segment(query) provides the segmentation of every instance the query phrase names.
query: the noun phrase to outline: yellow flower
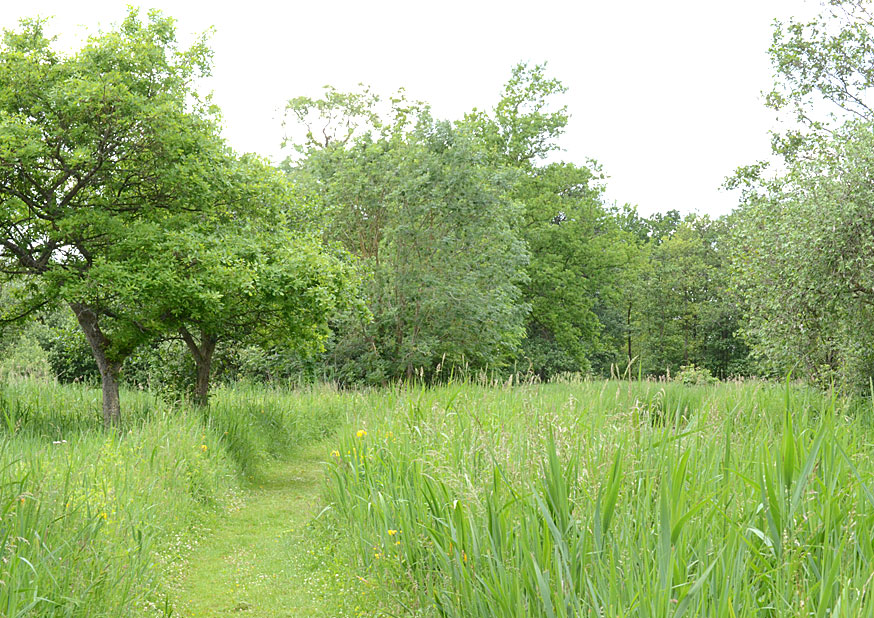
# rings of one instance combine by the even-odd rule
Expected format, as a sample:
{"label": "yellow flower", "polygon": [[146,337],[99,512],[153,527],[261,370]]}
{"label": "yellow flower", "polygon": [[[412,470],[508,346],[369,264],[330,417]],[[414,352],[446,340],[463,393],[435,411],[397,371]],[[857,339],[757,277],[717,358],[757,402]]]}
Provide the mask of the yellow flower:
{"label": "yellow flower", "polygon": [[201,447],[200,447],[203,452],[207,451],[208,448],[207,445],[203,444],[202,443]]}
{"label": "yellow flower", "polygon": [[356,436],[359,438],[365,437],[367,435],[367,431],[363,429],[359,430],[358,429]]}
{"label": "yellow flower", "polygon": [[398,531],[394,529],[390,529],[386,532],[388,532],[389,536],[394,536]]}
{"label": "yellow flower", "polygon": [[331,456],[339,458],[340,456],[340,454],[338,450],[334,450],[331,452]]}
{"label": "yellow flower", "polygon": [[100,515],[100,517],[101,517],[105,520],[107,519],[107,515],[106,512],[102,512]]}

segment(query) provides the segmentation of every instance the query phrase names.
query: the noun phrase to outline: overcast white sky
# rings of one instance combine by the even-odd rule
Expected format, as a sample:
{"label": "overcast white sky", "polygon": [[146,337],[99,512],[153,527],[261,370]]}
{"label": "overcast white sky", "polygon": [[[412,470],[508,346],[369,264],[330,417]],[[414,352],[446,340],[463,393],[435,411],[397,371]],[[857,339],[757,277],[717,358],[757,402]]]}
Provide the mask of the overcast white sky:
{"label": "overcast white sky", "polygon": [[[728,2],[694,0],[579,0],[574,2],[378,1],[207,2],[154,0],[141,6],[159,8],[177,19],[180,38],[214,27],[215,73],[208,85],[223,110],[228,141],[240,152],[253,151],[280,160],[281,109],[291,96],[316,95],[325,83],[347,90],[361,81],[386,94],[403,86],[409,97],[430,102],[437,117],[454,119],[473,107],[490,108],[498,101],[501,87],[517,61],[548,62],[551,72],[570,88],[565,100],[572,115],[560,157],[569,161],[599,160],[608,176],[608,200],[637,204],[643,214],[673,209],[721,215],[733,209],[737,198],[719,189],[723,179],[737,167],[768,155],[768,130],[774,126],[774,114],[762,106],[761,93],[772,83],[767,53],[773,19],[810,15],[819,5],[811,0],[735,0]],[[0,27],[13,27],[21,16],[52,16],[50,31],[61,35],[61,44],[72,49],[87,31],[122,20],[127,2],[50,0],[0,1]]]}

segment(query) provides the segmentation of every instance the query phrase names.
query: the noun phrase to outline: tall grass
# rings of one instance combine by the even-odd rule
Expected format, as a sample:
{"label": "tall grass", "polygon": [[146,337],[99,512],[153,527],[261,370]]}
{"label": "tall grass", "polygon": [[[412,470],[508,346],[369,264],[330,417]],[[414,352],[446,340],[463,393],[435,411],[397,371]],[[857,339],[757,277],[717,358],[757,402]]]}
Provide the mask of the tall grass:
{"label": "tall grass", "polygon": [[49,382],[13,381],[0,387],[0,615],[5,617],[34,616],[80,617],[166,616],[173,614],[172,590],[167,576],[168,564],[187,554],[198,527],[236,503],[242,478],[254,476],[269,457],[289,454],[293,447],[331,432],[346,414],[345,399],[324,389],[290,392],[245,386],[219,389],[209,411],[167,407],[150,393],[129,390],[122,393],[124,424],[120,430],[104,430],[100,420],[100,390],[80,385],[64,386]]}
{"label": "tall grass", "polygon": [[365,579],[386,582],[400,610],[447,617],[688,616],[874,616],[874,475],[871,411],[808,389],[754,383],[692,388],[676,384],[603,382],[494,389],[459,384],[430,391],[398,391],[384,398],[371,397],[369,411],[339,437],[327,491],[337,525],[346,530]]}

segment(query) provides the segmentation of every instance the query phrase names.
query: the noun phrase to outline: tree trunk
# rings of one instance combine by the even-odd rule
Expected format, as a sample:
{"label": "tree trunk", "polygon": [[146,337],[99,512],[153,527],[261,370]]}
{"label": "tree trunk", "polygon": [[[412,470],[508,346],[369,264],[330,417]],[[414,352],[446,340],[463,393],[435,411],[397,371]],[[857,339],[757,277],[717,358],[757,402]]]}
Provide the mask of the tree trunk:
{"label": "tree trunk", "polygon": [[110,346],[110,341],[100,330],[97,314],[87,306],[77,303],[69,303],[90,346],[101,376],[102,390],[102,410],[104,425],[109,427],[120,423],[120,406],[118,377],[122,363],[115,359],[110,359],[107,354]]}
{"label": "tree trunk", "polygon": [[211,367],[218,337],[201,332],[201,340],[199,344],[186,328],[181,328],[180,334],[192,353],[196,367],[196,374],[195,387],[193,395],[193,401],[196,405],[204,407],[208,405],[210,385]]}
{"label": "tree trunk", "polygon": [[99,367],[101,372],[102,392],[102,408],[104,425],[107,427],[120,424],[120,408],[119,385],[118,379],[120,368],[119,364],[110,364],[105,369]]}
{"label": "tree trunk", "polygon": [[211,362],[212,360],[211,355],[197,364],[197,370],[194,397],[194,403],[199,406],[205,406],[208,404],[210,384]]}
{"label": "tree trunk", "polygon": [[631,366],[632,360],[632,341],[631,328],[632,306],[630,302],[627,311],[627,354],[629,367]]}

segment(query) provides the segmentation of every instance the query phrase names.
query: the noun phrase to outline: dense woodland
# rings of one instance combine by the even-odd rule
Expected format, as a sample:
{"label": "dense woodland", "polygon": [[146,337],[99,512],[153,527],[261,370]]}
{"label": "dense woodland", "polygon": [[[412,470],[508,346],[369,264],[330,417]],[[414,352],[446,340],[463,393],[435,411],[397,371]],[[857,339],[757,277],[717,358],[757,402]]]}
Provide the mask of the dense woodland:
{"label": "dense woodland", "polygon": [[60,381],[100,381],[106,423],[119,418],[118,383],[152,387],[205,404],[215,380],[333,381],[341,385],[378,385],[411,378],[437,383],[459,375],[527,375],[546,380],[562,375],[731,377],[792,375],[857,391],[867,389],[874,372],[874,180],[874,115],[869,90],[874,80],[874,21],[864,2],[833,2],[814,22],[776,24],[770,55],[776,84],[765,100],[785,121],[773,138],[773,159],[726,171],[728,186],[742,195],[738,210],[721,218],[672,211],[643,217],[634,205],[609,203],[603,196],[609,173],[595,161],[562,161],[561,139],[571,111],[554,103],[565,87],[545,64],[513,66],[491,110],[473,109],[461,119],[435,119],[427,103],[361,89],[346,93],[327,87],[319,98],[292,97],[285,112],[287,159],[278,166],[256,156],[236,154],[221,137],[220,113],[197,87],[212,65],[206,37],[185,50],[178,45],[172,18],[133,10],[118,28],[93,35],[82,49],[66,55],[53,46],[50,23],[31,19],[4,33],[0,57],[0,211],[4,372],[53,375]]}

